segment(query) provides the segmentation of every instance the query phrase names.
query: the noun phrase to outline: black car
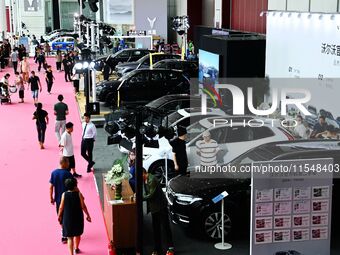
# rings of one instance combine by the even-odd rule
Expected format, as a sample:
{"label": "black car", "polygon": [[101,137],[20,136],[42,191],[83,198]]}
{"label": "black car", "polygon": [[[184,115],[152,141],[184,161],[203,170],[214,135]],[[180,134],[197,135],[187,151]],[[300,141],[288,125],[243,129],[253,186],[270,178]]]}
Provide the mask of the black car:
{"label": "black car", "polygon": [[198,70],[199,72],[198,66],[198,62],[196,61],[191,61],[176,59],[168,59],[157,62],[153,67],[154,68],[162,68],[166,69],[179,70],[183,71],[184,75],[185,75],[190,78],[198,78]]}
{"label": "black car", "polygon": [[129,105],[138,105],[145,104],[162,96],[172,94],[189,93],[190,85],[188,79],[184,76],[182,72],[173,70],[159,69],[152,70],[148,69],[139,69],[132,72],[118,80],[105,82],[97,86],[97,96],[98,100],[114,107],[119,107]]}
{"label": "black car", "polygon": [[117,75],[121,77],[130,72],[137,69],[148,68],[150,67],[150,55],[152,55],[152,63],[154,64],[162,60],[167,59],[180,59],[181,57],[180,55],[168,54],[159,53],[155,53],[153,54],[149,54],[141,58],[137,61],[135,62],[125,63],[117,65],[115,70],[117,74]]}
{"label": "black car", "polygon": [[[190,178],[189,176],[179,176],[170,180],[167,192],[167,197],[171,216],[174,222],[181,223],[190,226],[198,226],[201,231],[208,237],[214,239],[221,238],[222,233],[220,226],[221,217],[220,208],[220,204],[214,204],[211,199],[226,190],[229,194],[225,199],[225,227],[224,232],[225,236],[234,233],[249,233],[250,219],[250,205],[251,183],[250,176],[235,176],[234,174],[233,178],[207,179]],[[250,150],[229,163],[232,165],[239,166],[246,164],[251,164],[252,162],[286,160],[322,158],[333,158],[335,164],[340,164],[340,144],[338,140],[328,140],[307,141],[293,141],[269,143]],[[339,179],[334,178],[333,183],[333,201],[338,201],[340,193],[339,190],[340,186]],[[339,207],[338,203],[333,203],[332,215],[338,215],[339,211]],[[336,225],[336,217],[332,217],[333,225]]]}
{"label": "black car", "polygon": [[136,61],[153,51],[148,49],[138,49],[132,48],[130,49],[124,49],[114,54],[107,56],[101,57],[95,60],[95,67],[97,71],[102,71],[102,70],[104,66],[104,61],[108,61],[108,65],[110,66],[112,72],[117,67],[115,66],[121,63],[130,62]]}

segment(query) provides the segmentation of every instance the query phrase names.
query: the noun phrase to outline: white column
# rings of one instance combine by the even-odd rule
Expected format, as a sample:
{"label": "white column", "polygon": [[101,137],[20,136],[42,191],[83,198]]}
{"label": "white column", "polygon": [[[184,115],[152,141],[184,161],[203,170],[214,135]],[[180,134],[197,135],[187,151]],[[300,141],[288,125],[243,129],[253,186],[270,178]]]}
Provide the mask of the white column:
{"label": "white column", "polygon": [[5,38],[5,35],[7,30],[6,13],[6,7],[5,0],[0,0],[0,38],[3,39]]}

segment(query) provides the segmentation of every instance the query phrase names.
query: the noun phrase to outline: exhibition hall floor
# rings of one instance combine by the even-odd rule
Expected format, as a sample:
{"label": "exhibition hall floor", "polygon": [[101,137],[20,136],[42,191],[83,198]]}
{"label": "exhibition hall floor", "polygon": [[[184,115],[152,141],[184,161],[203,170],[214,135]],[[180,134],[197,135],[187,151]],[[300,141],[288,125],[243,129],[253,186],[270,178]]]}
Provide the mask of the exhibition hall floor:
{"label": "exhibition hall floor", "polygon": [[[39,96],[39,101],[43,103],[43,108],[49,113],[50,121],[46,133],[45,150],[40,150],[37,138],[35,123],[32,118],[35,109],[30,91],[25,89],[25,103],[19,103],[18,92],[12,95],[12,104],[0,105],[0,147],[0,167],[1,171],[0,186],[0,200],[1,204],[0,221],[0,255],[26,254],[45,255],[53,255],[68,254],[67,245],[61,243],[61,228],[57,221],[57,216],[55,206],[51,205],[49,197],[49,180],[51,171],[57,168],[60,155],[57,141],[54,131],[55,118],[53,112],[53,106],[57,101],[58,94],[64,94],[64,102],[68,104],[70,111],[67,120],[74,123],[73,141],[75,148],[76,168],[78,173],[84,175],[79,180],[79,187],[84,196],[90,214],[92,219],[92,223],[85,222],[85,228],[80,247],[82,254],[95,255],[107,254],[107,248],[108,240],[93,174],[86,174],[86,162],[80,157],[81,123],[78,108],[74,95],[72,83],[65,83],[64,74],[56,72],[54,59],[48,59],[48,63],[52,65],[54,73],[56,79],[52,89],[52,95],[48,95],[45,79],[45,71],[37,72],[37,66],[31,58],[31,70],[35,70],[41,81],[43,89]],[[0,72],[1,79],[8,71],[11,75],[10,81],[13,85],[14,74],[12,68],[8,68]]]}

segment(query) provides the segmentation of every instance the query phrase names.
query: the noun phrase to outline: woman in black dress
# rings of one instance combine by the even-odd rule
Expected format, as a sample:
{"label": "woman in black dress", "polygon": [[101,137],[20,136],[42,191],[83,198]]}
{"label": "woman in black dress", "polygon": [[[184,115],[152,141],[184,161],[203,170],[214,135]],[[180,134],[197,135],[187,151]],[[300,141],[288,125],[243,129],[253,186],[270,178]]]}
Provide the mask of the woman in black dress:
{"label": "woman in black dress", "polygon": [[33,115],[33,120],[36,120],[36,124],[38,135],[38,139],[40,146],[41,149],[44,149],[45,135],[47,125],[49,121],[48,114],[45,110],[42,109],[42,105],[43,104],[39,103],[37,104],[37,108]]}
{"label": "woman in black dress", "polygon": [[86,206],[84,202],[84,198],[77,187],[77,180],[74,178],[64,180],[67,191],[63,193],[61,203],[59,209],[58,215],[58,219],[63,229],[63,236],[68,238],[68,246],[70,253],[70,255],[74,255],[74,253],[80,253],[79,247],[80,239],[84,229],[84,221],[83,210],[86,215],[86,220],[91,222],[91,218],[89,214]]}

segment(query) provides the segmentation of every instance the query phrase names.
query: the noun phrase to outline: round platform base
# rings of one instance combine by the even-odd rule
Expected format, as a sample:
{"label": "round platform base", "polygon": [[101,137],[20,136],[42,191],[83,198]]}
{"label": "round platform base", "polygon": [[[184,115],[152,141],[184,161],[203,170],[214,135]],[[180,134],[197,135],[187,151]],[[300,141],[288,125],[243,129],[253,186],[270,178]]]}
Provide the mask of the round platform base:
{"label": "round platform base", "polygon": [[228,243],[223,243],[225,244],[220,243],[216,243],[215,246],[216,249],[223,250],[227,250],[232,248],[232,245]]}

